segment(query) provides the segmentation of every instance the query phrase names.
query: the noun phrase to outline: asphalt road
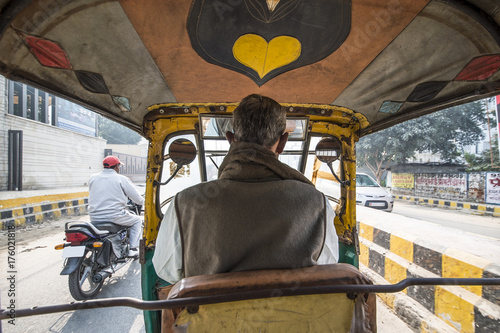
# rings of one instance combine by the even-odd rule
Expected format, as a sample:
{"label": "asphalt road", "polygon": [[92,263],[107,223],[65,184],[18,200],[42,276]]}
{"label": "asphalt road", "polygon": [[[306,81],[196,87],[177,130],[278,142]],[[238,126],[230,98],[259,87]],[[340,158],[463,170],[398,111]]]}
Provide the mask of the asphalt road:
{"label": "asphalt road", "polygon": [[[68,285],[68,277],[59,274],[62,269],[63,260],[61,256],[61,251],[54,250],[54,246],[63,242],[63,223],[68,220],[64,219],[26,230],[16,232],[15,281],[15,304],[18,309],[41,305],[65,304],[74,301],[69,292]],[[119,307],[115,308],[106,308],[72,312],[67,312],[20,318],[15,318],[15,326],[5,320],[2,321],[3,332],[36,333],[44,332],[77,333],[114,332],[145,332],[142,311],[131,308]],[[107,281],[99,294],[99,298],[122,297],[128,297],[141,298],[140,279],[140,263],[134,261],[120,270]],[[13,297],[8,297],[7,284],[3,283],[10,275],[7,265],[8,255],[4,244],[0,244],[0,274],[2,307],[6,306]]]}
{"label": "asphalt road", "polygon": [[[73,301],[68,289],[68,277],[59,275],[62,268],[63,260],[61,256],[61,251],[54,250],[54,246],[63,242],[64,232],[64,223],[68,219],[64,219],[22,230],[18,230],[15,235],[16,253],[13,269],[8,267],[8,255],[7,238],[5,233],[0,234],[0,267],[1,297],[2,307],[6,307],[13,298],[17,309],[41,305],[65,304]],[[48,332],[68,333],[121,332],[145,332],[142,311],[131,308],[121,307],[117,308],[107,308],[58,313],[31,317],[16,318],[13,325],[5,320],[1,321],[3,332],[35,333]],[[135,261],[120,270],[106,281],[99,295],[100,298],[121,297],[128,297],[141,298],[140,281],[140,264]],[[413,332],[384,304],[379,301],[377,322],[380,332],[391,332],[408,333]],[[9,283],[3,283],[12,275],[11,271],[15,272],[14,291],[16,297],[8,297]],[[88,219],[86,215],[79,219]]]}
{"label": "asphalt road", "polygon": [[500,239],[500,218],[486,215],[481,215],[463,210],[457,210],[437,208],[414,204],[404,201],[395,201],[394,208],[392,214],[395,214],[420,220],[434,223],[442,226],[460,230],[470,233],[493,238]]}

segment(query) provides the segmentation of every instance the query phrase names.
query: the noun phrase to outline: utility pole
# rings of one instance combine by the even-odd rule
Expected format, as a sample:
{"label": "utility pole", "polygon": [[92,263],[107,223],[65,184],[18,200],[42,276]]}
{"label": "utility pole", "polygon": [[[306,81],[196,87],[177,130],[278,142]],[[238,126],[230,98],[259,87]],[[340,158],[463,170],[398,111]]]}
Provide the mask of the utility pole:
{"label": "utility pole", "polygon": [[[494,163],[493,153],[491,135],[490,124],[490,120],[489,113],[490,115],[489,104],[489,99],[486,99],[486,105],[487,119],[488,131],[489,141],[490,157],[491,163],[490,163],[492,168],[500,168],[500,166],[495,166]],[[495,114],[495,119],[496,117],[496,112]],[[497,120],[497,125],[498,123],[498,118]]]}

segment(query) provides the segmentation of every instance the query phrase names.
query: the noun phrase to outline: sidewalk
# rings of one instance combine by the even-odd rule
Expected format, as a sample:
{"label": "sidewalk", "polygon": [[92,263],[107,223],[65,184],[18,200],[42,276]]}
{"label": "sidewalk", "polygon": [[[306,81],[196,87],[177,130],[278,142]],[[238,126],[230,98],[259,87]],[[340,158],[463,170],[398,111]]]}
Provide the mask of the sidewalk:
{"label": "sidewalk", "polygon": [[24,226],[45,221],[59,218],[63,216],[69,216],[85,214],[87,212],[88,198],[88,186],[83,187],[73,187],[43,190],[11,191],[4,191],[0,192],[0,230],[5,230],[10,227],[15,226]]}
{"label": "sidewalk", "polygon": [[[393,284],[405,279],[414,277],[447,278],[500,278],[500,239],[479,235],[433,223],[362,207],[357,208],[357,221],[359,226],[360,248],[360,268],[377,284]],[[500,288],[496,286],[412,286],[399,293],[379,294],[385,303],[402,318],[417,332],[466,332],[473,333],[500,332]],[[431,204],[415,197],[413,201]],[[452,207],[438,202],[437,206]],[[481,214],[487,211],[477,209]]]}
{"label": "sidewalk", "polygon": [[455,200],[451,200],[419,197],[404,195],[397,195],[393,194],[394,200],[400,200],[417,203],[418,204],[449,209],[459,209],[470,210],[482,214],[500,217],[500,205],[488,204],[483,203],[463,202]]}
{"label": "sidewalk", "polygon": [[[33,224],[56,219],[66,216],[79,216],[87,213],[88,209],[88,199],[89,193],[88,186],[71,187],[52,189],[17,191],[0,191],[0,230],[5,230],[12,226],[18,227],[22,227]],[[144,192],[144,182],[134,184],[141,194]]]}

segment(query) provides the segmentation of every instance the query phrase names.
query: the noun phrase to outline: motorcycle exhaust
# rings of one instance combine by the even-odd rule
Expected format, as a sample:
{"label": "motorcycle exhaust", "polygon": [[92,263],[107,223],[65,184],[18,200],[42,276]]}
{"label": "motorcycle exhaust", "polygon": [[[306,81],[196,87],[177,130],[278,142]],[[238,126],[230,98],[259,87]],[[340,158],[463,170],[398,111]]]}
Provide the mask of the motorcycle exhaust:
{"label": "motorcycle exhaust", "polygon": [[99,283],[104,280],[110,276],[111,276],[111,273],[104,271],[102,271],[97,273],[92,277],[92,281],[95,283]]}

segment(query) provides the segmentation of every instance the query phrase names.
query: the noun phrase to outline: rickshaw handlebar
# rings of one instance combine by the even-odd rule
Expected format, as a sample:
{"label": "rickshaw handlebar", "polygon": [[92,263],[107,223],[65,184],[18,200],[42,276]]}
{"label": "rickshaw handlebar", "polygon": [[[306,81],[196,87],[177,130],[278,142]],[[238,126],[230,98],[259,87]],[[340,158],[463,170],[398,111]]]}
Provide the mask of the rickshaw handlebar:
{"label": "rickshaw handlebar", "polygon": [[145,301],[135,298],[126,297],[90,300],[65,304],[53,305],[11,310],[7,309],[1,309],[0,314],[0,320],[12,318],[86,309],[125,306],[147,311],[188,307],[195,308],[200,305],[228,302],[252,299],[259,299],[273,297],[336,293],[347,293],[349,298],[353,298],[354,295],[360,293],[392,293],[401,291],[409,286],[442,285],[456,285],[460,286],[469,285],[500,285],[500,278],[407,278],[395,284],[387,285],[342,285],[310,286],[287,288],[280,288],[280,294],[276,296],[276,289],[270,289],[250,291],[219,295],[203,296],[165,300]]}

